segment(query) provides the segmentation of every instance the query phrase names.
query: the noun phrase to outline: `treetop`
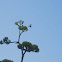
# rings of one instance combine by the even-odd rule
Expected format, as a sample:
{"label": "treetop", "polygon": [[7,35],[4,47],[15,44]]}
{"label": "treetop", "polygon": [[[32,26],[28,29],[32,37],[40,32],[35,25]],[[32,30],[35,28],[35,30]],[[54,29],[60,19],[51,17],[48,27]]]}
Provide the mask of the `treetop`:
{"label": "treetop", "polygon": [[30,51],[35,52],[39,52],[39,50],[38,46],[29,42],[25,41],[23,42],[22,43],[22,44],[17,45],[18,48],[28,52],[32,52]]}

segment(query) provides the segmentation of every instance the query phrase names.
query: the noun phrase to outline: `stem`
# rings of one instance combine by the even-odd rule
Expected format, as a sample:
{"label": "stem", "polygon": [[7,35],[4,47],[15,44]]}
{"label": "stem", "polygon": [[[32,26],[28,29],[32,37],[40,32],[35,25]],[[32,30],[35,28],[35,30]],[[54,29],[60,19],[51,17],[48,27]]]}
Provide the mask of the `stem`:
{"label": "stem", "polygon": [[19,33],[18,42],[20,42],[20,37],[23,32],[22,30],[21,34],[19,29]]}
{"label": "stem", "polygon": [[[19,29],[19,33],[18,42],[20,42],[20,37],[23,32],[24,32],[22,28],[22,32],[21,33]],[[21,24],[20,25],[21,27]],[[22,25],[23,27],[23,24]],[[18,26],[19,28],[19,25]]]}
{"label": "stem", "polygon": [[24,55],[22,55],[22,57],[21,62],[23,62]]}
{"label": "stem", "polygon": [[23,62],[23,59],[26,52],[26,49],[23,54],[23,49],[22,51],[22,55],[21,62]]}
{"label": "stem", "polygon": [[20,41],[20,35],[21,37],[20,31],[19,29],[19,33],[18,42]]}

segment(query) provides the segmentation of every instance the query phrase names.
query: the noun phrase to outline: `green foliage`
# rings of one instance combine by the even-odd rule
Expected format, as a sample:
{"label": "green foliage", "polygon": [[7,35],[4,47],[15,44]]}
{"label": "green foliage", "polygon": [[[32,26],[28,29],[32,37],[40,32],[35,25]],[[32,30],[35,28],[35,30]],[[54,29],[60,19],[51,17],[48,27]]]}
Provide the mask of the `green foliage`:
{"label": "green foliage", "polygon": [[8,44],[13,43],[15,42],[10,42],[12,41],[7,38],[9,37],[4,37],[3,40],[0,41],[0,44]]}
{"label": "green foliage", "polygon": [[29,48],[33,45],[29,42],[25,41],[21,44],[25,47]]}
{"label": "green foliage", "polygon": [[14,62],[11,60],[5,59],[0,62]]}
{"label": "green foliage", "polygon": [[28,30],[27,26],[19,26],[19,30],[26,31]]}
{"label": "green foliage", "polygon": [[4,40],[4,42],[8,40],[8,37],[4,37],[3,42]]}
{"label": "green foliage", "polygon": [[17,47],[22,50],[24,50],[28,52],[32,52],[30,51],[35,52],[39,52],[39,49],[37,45],[34,45],[29,42],[25,41],[23,43],[18,45]]}
{"label": "green foliage", "polygon": [[38,46],[34,44],[33,47],[33,51],[35,52],[39,52],[39,50]]}
{"label": "green foliage", "polygon": [[3,44],[2,40],[1,39],[0,44]]}
{"label": "green foliage", "polygon": [[23,49],[23,45],[21,44],[20,44],[16,46],[20,49]]}
{"label": "green foliage", "polygon": [[19,30],[26,31],[28,30],[28,27],[23,25],[24,23],[25,22],[21,20],[17,22],[14,23],[18,26],[18,28]]}

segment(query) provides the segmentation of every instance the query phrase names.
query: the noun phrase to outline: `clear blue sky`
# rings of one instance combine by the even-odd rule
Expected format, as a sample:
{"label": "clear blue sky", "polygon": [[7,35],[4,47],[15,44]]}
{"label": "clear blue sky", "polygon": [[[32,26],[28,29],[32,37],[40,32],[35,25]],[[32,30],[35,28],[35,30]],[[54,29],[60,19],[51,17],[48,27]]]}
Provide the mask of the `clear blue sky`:
{"label": "clear blue sky", "polygon": [[[35,53],[31,52],[32,53],[26,53],[25,57],[24,58],[24,62],[62,62],[62,0],[0,0],[0,39],[2,39],[6,36],[8,36],[10,40],[14,41],[16,40],[17,42],[18,38],[18,33],[17,26],[14,24],[16,20],[17,21],[21,20],[25,21],[25,25],[29,26],[27,25],[32,24],[32,28],[28,30],[28,31],[23,34],[22,33],[21,41],[19,42],[26,41],[26,40],[34,44],[37,44],[39,47],[40,51],[39,53]],[[20,62],[21,55],[21,51],[17,48],[17,45],[13,44],[9,44],[11,45],[0,45],[0,60],[7,59],[13,60],[15,62]]]}

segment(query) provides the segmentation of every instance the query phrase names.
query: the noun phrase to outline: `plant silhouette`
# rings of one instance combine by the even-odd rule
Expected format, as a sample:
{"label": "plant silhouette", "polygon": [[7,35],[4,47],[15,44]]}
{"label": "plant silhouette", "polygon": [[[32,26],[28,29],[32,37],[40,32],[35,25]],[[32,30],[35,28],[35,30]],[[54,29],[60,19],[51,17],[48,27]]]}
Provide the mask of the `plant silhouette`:
{"label": "plant silhouette", "polygon": [[5,59],[1,61],[0,62],[14,62],[11,60]]}
{"label": "plant silhouette", "polygon": [[[9,40],[9,38],[8,37],[4,37],[3,40],[0,41],[1,46],[3,44],[8,44],[6,45],[13,43],[17,44],[18,49],[21,49],[21,55],[22,53],[21,62],[23,62],[24,56],[26,52],[39,52],[39,50],[38,46],[27,41],[23,41],[21,44],[20,39],[20,38],[22,34],[23,33],[27,31],[28,31],[28,27],[29,27],[31,28],[32,27],[31,23],[27,28],[27,26],[24,25],[24,21],[21,20],[16,22],[15,23],[16,26],[17,24],[19,32],[18,41],[13,41]],[[0,62],[14,62],[12,61],[7,59],[5,59],[1,61]]]}

